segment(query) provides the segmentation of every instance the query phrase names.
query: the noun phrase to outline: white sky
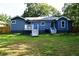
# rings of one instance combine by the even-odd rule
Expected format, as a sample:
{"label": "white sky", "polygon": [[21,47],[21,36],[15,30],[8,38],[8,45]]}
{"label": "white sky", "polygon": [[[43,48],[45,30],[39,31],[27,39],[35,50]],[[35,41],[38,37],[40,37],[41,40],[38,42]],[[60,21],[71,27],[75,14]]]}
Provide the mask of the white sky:
{"label": "white sky", "polygon": [[79,0],[0,0],[0,15],[2,13],[6,14],[5,13],[8,15],[12,16],[13,17],[17,15],[20,15],[18,16],[22,15],[25,9],[26,5],[23,4],[25,3],[49,3],[47,4],[51,5],[61,12],[62,6],[63,8],[64,3],[68,3],[77,2],[78,4]]}

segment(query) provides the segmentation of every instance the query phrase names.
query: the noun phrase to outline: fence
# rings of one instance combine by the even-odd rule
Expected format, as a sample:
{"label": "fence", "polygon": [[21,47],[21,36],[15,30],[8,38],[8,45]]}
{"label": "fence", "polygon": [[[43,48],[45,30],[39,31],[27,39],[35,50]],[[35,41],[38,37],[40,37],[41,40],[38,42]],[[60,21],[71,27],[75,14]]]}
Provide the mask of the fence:
{"label": "fence", "polygon": [[8,24],[4,24],[6,25],[0,26],[0,33],[9,33],[10,31],[10,26]]}

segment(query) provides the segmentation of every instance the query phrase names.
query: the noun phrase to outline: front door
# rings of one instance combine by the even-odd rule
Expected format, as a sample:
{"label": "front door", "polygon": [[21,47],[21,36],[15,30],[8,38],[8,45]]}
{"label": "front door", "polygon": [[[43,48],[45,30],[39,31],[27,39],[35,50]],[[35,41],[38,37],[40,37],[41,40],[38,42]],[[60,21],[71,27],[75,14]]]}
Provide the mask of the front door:
{"label": "front door", "polygon": [[32,36],[38,36],[39,34],[39,25],[37,24],[32,24]]}
{"label": "front door", "polygon": [[52,21],[50,31],[52,33],[56,33],[57,31],[55,25],[55,21]]}

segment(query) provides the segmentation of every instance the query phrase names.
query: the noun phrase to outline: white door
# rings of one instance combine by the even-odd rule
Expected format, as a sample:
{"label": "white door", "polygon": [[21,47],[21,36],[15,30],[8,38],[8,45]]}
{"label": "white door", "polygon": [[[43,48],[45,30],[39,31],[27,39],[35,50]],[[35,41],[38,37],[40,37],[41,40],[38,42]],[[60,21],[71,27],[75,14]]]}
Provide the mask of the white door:
{"label": "white door", "polygon": [[38,36],[39,34],[39,25],[37,24],[33,25],[35,24],[32,24],[32,36]]}

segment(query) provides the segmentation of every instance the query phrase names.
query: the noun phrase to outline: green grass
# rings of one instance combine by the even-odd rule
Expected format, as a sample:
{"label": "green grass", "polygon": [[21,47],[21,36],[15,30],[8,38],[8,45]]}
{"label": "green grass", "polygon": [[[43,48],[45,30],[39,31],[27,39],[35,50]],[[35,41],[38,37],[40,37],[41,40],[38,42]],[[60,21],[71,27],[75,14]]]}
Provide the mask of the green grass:
{"label": "green grass", "polygon": [[[33,37],[30,35],[25,35],[18,33],[14,33],[16,34],[0,34],[0,55],[3,55],[1,54],[6,55],[39,55],[48,56],[52,56],[57,55],[55,56],[59,56],[63,55],[61,56],[66,55],[64,56],[68,55],[70,56],[77,55],[75,56],[79,55],[79,33],[68,33],[54,34],[50,35],[52,34],[41,34],[37,37]],[[7,52],[8,51],[10,52]]]}

